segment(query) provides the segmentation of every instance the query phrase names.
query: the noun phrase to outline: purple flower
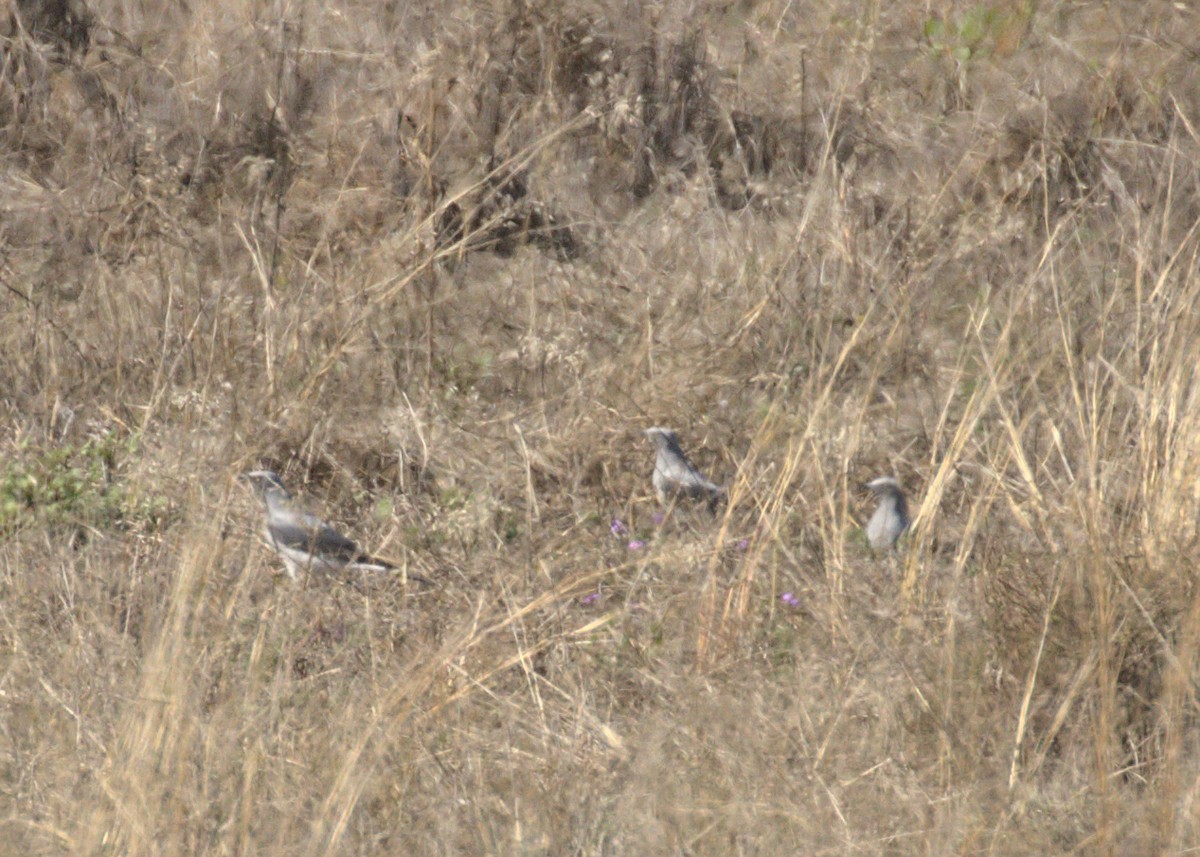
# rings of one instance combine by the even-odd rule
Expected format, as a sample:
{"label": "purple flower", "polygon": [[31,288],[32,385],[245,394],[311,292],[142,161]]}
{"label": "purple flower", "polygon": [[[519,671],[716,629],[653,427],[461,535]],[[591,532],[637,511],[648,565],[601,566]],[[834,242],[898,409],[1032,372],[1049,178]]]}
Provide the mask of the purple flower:
{"label": "purple flower", "polygon": [[601,597],[600,592],[595,592],[587,595],[580,599],[581,605],[589,606],[599,601]]}
{"label": "purple flower", "polygon": [[626,526],[619,518],[613,518],[610,523],[610,531],[615,536],[620,536],[626,534],[628,531]]}
{"label": "purple flower", "polygon": [[633,539],[628,544],[628,549],[632,551],[636,551],[640,550],[645,547],[645,541],[638,539]]}
{"label": "purple flower", "polygon": [[735,544],[736,549],[740,551],[744,551],[748,549],[750,545],[750,540],[747,538],[743,538],[738,540]]}
{"label": "purple flower", "polygon": [[789,607],[795,608],[799,606],[800,602],[796,595],[793,592],[789,591],[784,593],[780,596],[780,600]]}
{"label": "purple flower", "polygon": [[661,525],[665,518],[665,514],[661,511],[657,511],[652,514],[651,518],[652,522],[656,525]]}

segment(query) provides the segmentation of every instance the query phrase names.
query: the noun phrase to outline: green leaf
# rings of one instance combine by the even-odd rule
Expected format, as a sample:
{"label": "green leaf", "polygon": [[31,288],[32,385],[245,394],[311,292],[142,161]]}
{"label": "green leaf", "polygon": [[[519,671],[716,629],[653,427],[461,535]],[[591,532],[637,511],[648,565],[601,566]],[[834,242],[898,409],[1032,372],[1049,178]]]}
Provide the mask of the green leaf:
{"label": "green leaf", "polygon": [[970,46],[975,46],[985,38],[991,29],[995,13],[988,7],[975,7],[965,15],[959,29],[959,34],[963,42]]}

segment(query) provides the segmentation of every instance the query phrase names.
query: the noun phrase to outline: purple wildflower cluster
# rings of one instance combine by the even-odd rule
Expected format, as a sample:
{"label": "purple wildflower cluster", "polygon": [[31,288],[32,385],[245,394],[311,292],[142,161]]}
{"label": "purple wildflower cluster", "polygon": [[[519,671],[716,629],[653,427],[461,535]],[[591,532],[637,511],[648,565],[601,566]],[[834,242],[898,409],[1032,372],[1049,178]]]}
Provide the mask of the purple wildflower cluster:
{"label": "purple wildflower cluster", "polygon": [[[610,532],[617,537],[623,537],[629,534],[629,530],[626,524],[618,518],[615,517],[610,520]],[[645,541],[636,538],[628,541],[627,546],[628,550],[633,551],[637,551],[643,549],[646,545]]]}

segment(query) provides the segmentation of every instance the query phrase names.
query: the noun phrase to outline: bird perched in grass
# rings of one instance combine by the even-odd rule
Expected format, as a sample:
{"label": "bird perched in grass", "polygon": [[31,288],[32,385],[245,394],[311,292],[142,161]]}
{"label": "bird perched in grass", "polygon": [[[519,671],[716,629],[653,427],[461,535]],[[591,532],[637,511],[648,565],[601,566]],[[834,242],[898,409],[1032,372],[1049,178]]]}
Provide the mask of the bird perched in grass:
{"label": "bird perched in grass", "polygon": [[[301,572],[334,573],[346,569],[371,572],[388,572],[397,570],[392,563],[364,554],[355,543],[320,518],[296,507],[279,474],[269,470],[257,470],[245,474],[243,478],[249,482],[266,508],[264,536],[268,544],[284,561],[289,576],[295,581]],[[427,582],[413,574],[408,577]]]}
{"label": "bird perched in grass", "polygon": [[724,489],[706,479],[691,463],[681,449],[676,433],[669,428],[651,427],[644,432],[656,445],[657,453],[652,480],[657,497],[665,505],[675,498],[701,499],[707,501],[709,507],[715,509],[726,493]]}
{"label": "bird perched in grass", "polygon": [[867,538],[872,548],[878,551],[893,549],[897,541],[910,524],[906,501],[898,482],[894,478],[883,476],[870,481],[866,486],[878,499],[878,505],[866,528]]}

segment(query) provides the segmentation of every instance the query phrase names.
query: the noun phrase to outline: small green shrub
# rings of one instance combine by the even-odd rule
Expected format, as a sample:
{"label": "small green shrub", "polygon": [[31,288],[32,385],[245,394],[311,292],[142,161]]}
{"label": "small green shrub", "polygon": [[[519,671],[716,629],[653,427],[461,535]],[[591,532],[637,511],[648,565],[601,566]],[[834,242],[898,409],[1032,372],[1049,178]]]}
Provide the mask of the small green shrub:
{"label": "small green shrub", "polygon": [[1011,4],[1006,8],[998,4],[981,4],[968,9],[955,19],[930,18],[924,23],[923,32],[935,56],[949,56],[961,64],[984,57],[1011,55],[1026,42],[1036,5],[1028,0],[1017,4]]}
{"label": "small green shrub", "polygon": [[136,494],[116,479],[115,471],[120,460],[136,451],[137,439],[133,436],[123,438],[113,431],[82,442],[41,451],[23,443],[0,473],[0,535],[7,536],[35,522],[53,526],[83,526],[103,528],[140,522],[161,523],[168,506],[164,498]]}
{"label": "small green shrub", "polygon": [[980,5],[968,10],[956,20],[929,18],[924,25],[924,34],[935,54],[948,55],[962,64],[991,52],[989,45],[993,42],[1002,17],[992,6]]}

